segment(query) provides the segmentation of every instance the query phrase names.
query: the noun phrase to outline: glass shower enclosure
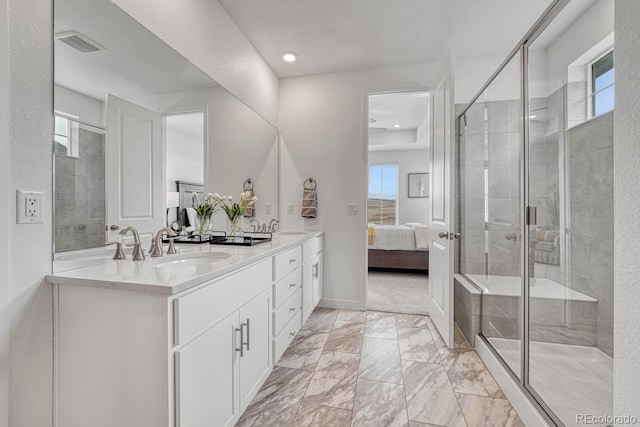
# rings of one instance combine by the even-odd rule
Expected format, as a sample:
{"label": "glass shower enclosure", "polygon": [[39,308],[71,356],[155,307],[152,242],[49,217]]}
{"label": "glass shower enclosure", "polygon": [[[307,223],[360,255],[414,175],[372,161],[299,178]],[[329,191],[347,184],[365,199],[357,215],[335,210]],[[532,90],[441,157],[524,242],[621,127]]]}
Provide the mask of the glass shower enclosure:
{"label": "glass shower enclosure", "polygon": [[612,413],[613,389],[613,99],[614,70],[613,39],[613,1],[605,0],[582,2],[555,2],[468,106],[458,108],[458,231],[463,235],[458,246],[458,270],[481,291],[480,335],[526,392],[556,425],[578,425],[583,414],[605,415]]}

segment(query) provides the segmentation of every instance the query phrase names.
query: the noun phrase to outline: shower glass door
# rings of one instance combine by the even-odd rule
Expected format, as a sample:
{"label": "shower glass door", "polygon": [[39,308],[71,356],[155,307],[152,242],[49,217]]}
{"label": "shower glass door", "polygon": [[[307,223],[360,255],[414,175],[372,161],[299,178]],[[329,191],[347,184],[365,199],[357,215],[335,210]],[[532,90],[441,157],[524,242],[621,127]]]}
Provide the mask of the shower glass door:
{"label": "shower glass door", "polygon": [[521,57],[519,53],[512,57],[500,73],[486,87],[480,95],[464,112],[459,123],[459,166],[461,223],[460,228],[462,239],[460,243],[460,271],[483,290],[481,329],[503,359],[517,376],[521,375],[522,334],[523,330],[522,303],[521,233],[522,215],[521,167],[522,163],[521,146],[522,133],[521,70]]}
{"label": "shower glass door", "polygon": [[[611,67],[605,82],[611,86],[613,79],[613,67],[609,53],[613,47],[612,24],[605,18],[612,13],[610,2],[597,1],[580,16],[577,2],[568,4],[542,33],[527,45],[528,166],[529,170],[528,188],[529,204],[537,208],[536,223],[529,225],[529,298],[528,389],[553,412],[554,419],[568,426],[580,425],[580,414],[611,414],[613,410],[612,382],[613,280],[613,114],[609,112],[594,117],[596,99],[589,96],[599,88],[592,86],[595,74],[592,67],[603,56]],[[566,43],[571,37],[581,43]],[[601,105],[612,105],[612,98]]]}

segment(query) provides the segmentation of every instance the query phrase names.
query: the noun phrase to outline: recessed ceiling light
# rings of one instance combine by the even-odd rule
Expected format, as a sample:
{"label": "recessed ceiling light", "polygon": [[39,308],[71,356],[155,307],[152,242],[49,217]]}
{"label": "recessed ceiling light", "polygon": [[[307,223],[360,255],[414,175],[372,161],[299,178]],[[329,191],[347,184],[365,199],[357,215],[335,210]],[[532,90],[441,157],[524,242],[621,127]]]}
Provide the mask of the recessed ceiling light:
{"label": "recessed ceiling light", "polygon": [[397,123],[392,126],[395,128],[399,128],[400,126],[400,124],[397,124]]}
{"label": "recessed ceiling light", "polygon": [[289,51],[290,52],[283,52],[282,57],[282,59],[286,62],[295,62],[297,59],[297,54]]}

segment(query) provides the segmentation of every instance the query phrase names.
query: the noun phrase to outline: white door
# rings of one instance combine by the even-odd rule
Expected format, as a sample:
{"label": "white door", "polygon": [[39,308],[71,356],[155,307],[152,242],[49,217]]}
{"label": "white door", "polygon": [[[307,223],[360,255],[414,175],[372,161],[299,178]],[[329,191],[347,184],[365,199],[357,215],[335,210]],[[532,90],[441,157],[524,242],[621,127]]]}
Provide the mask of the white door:
{"label": "white door", "polygon": [[271,290],[269,289],[240,309],[240,320],[243,331],[243,350],[242,355],[239,359],[240,366],[239,370],[240,374],[239,386],[240,396],[240,410],[242,411],[248,406],[271,371],[271,325],[270,321],[271,315]]}
{"label": "white door", "polygon": [[232,426],[239,417],[239,406],[237,398],[238,382],[238,364],[236,360],[240,354],[234,350],[240,346],[238,331],[240,327],[238,313],[234,312],[187,346],[175,353],[176,373],[176,415],[177,427],[207,426]]}
{"label": "white door", "polygon": [[453,60],[451,52],[445,60],[441,69],[436,77],[434,89],[431,93],[431,149],[430,164],[431,178],[430,183],[431,205],[429,217],[430,224],[429,267],[429,314],[447,345],[451,348],[454,340],[453,313],[453,255],[453,196],[455,164],[455,148],[453,78]]}
{"label": "white door", "polygon": [[[122,229],[127,226],[133,226],[142,234],[152,233],[158,230],[163,222],[163,200],[161,116],[157,113],[108,93],[106,105],[106,121],[107,125],[106,140],[107,162],[106,174],[107,184],[107,222],[110,227]],[[117,230],[110,233],[110,240],[117,239]]]}

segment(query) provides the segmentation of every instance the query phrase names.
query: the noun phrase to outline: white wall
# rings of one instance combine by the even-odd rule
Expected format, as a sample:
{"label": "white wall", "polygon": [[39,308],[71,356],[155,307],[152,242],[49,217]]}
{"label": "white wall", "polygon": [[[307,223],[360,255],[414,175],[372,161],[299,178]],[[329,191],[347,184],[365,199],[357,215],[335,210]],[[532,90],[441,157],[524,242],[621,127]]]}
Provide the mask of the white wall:
{"label": "white wall", "polygon": [[408,222],[415,222],[428,223],[428,218],[429,198],[408,198],[408,173],[423,173],[429,171],[429,152],[426,148],[422,150],[380,151],[369,151],[369,164],[382,163],[397,163],[399,167],[399,223],[404,224]]}
{"label": "white wall", "polygon": [[[325,230],[324,305],[358,309],[364,309],[364,271],[366,204],[365,159],[366,147],[363,133],[367,131],[365,111],[367,90],[374,91],[424,88],[430,84],[440,63],[426,63],[409,66],[394,67],[284,79],[280,83],[280,115],[279,126],[281,137],[280,210],[283,229]],[[303,181],[310,176],[316,179],[318,186],[318,215],[316,219],[304,219],[300,217],[300,210]],[[360,215],[347,215],[347,203],[360,203]],[[294,203],[294,215],[286,214],[286,203]]]}
{"label": "white wall", "polygon": [[640,232],[638,212],[640,212],[640,197],[638,197],[638,183],[640,183],[640,147],[638,137],[640,133],[640,123],[638,116],[640,93],[640,15],[640,3],[636,0],[615,0],[615,61],[616,73],[614,127],[615,212],[614,237],[614,279],[615,287],[614,304],[615,308],[614,333],[615,362],[614,369],[614,413],[618,415],[632,414],[640,418],[640,374],[638,344],[640,340],[640,328],[638,328],[638,305],[640,301],[640,249]]}
{"label": "white wall", "polygon": [[417,138],[417,133],[416,129],[409,129],[411,130],[393,131],[369,132],[369,145],[383,145],[412,144],[416,144]]}
{"label": "white wall", "polygon": [[[0,240],[0,427],[8,427],[9,415],[10,354],[9,323],[10,319],[9,310],[8,237],[7,233],[0,233]],[[9,141],[9,59],[8,54],[9,50],[8,27],[7,0],[0,0],[0,141]],[[9,145],[3,142],[0,145],[0,194],[9,195]],[[0,209],[0,224],[7,224],[9,215],[7,204],[3,204],[3,208]]]}
{"label": "white wall", "polygon": [[[10,426],[50,426],[52,417],[52,287],[44,282],[44,276],[52,271],[52,131],[53,127],[52,112],[52,53],[51,49],[52,13],[50,0],[9,0],[10,72],[10,135],[8,145],[10,164],[10,183],[4,205],[8,207],[9,215],[5,230],[9,235],[10,244],[9,263],[9,285],[11,377],[10,382]],[[43,191],[43,224],[16,224],[16,189]]]}
{"label": "white wall", "polygon": [[198,183],[204,183],[204,135],[200,126],[200,135],[189,134],[176,129],[171,124],[171,116],[168,115],[166,127],[166,187],[167,191],[177,191],[176,184],[176,180]]}
{"label": "white wall", "polygon": [[104,103],[69,89],[54,84],[54,110],[62,112],[78,117],[79,121],[101,127],[105,127],[103,113]]}
{"label": "white wall", "polygon": [[277,126],[278,116],[278,78],[222,7],[217,0],[192,0],[187,2],[170,0],[113,0],[116,4],[211,77],[257,112],[272,124]]}

